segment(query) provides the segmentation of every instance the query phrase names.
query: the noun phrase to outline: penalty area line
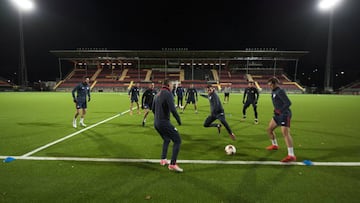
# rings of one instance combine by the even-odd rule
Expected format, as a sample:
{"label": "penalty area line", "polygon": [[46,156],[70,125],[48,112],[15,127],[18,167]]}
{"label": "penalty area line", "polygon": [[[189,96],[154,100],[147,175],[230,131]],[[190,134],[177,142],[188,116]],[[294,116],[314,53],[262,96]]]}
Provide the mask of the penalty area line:
{"label": "penalty area line", "polygon": [[[75,157],[48,157],[26,156],[10,156],[18,160],[28,160],[51,161],[67,161],[90,162],[107,162],[128,163],[159,163],[160,159],[134,159],[112,158],[97,158]],[[278,161],[233,161],[211,160],[178,160],[177,163],[190,164],[211,164],[234,165],[290,165],[305,166],[309,166],[302,162],[293,162],[285,163]],[[312,166],[360,166],[360,162],[312,162]],[[1,159],[5,159],[9,156],[0,156]]]}
{"label": "penalty area line", "polygon": [[72,137],[81,133],[85,131],[95,127],[99,125],[109,121],[115,118],[125,114],[126,113],[130,111],[131,110],[127,110],[127,111],[122,112],[104,120],[89,126],[73,133],[62,138],[47,144],[38,148],[23,155],[21,156],[23,157],[27,157],[32,155],[42,150],[54,145]]}

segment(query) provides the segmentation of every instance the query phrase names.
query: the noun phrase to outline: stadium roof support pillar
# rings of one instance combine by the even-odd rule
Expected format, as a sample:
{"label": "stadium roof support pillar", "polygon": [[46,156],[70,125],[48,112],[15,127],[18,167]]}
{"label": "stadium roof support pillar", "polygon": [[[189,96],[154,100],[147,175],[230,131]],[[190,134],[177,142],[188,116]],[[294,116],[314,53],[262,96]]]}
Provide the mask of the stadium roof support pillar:
{"label": "stadium roof support pillar", "polygon": [[221,57],[219,60],[219,75],[218,73],[219,77],[218,75],[219,79],[218,77],[219,82],[218,80],[219,83],[221,79]]}
{"label": "stadium roof support pillar", "polygon": [[138,61],[138,66],[137,64],[138,68],[138,80],[140,83],[140,59],[136,60]]}
{"label": "stadium roof support pillar", "polygon": [[59,80],[62,80],[62,69],[61,62],[61,58],[58,59],[59,71]]}
{"label": "stadium roof support pillar", "polygon": [[193,81],[194,79],[194,64],[193,66],[194,62],[194,58],[193,60],[192,58],[191,63],[192,74],[191,77]]}
{"label": "stadium roof support pillar", "polygon": [[295,68],[294,79],[295,83],[297,79],[297,75],[298,63],[298,59],[296,59],[295,64]]}
{"label": "stadium roof support pillar", "polygon": [[165,69],[164,74],[164,81],[167,77],[167,59],[164,59],[164,65]]}
{"label": "stadium roof support pillar", "polygon": [[246,69],[246,74],[249,74],[248,68],[249,66],[249,60],[247,58]]}
{"label": "stadium roof support pillar", "polygon": [[275,57],[274,62],[274,67],[273,76],[276,76],[276,71],[277,61]]}

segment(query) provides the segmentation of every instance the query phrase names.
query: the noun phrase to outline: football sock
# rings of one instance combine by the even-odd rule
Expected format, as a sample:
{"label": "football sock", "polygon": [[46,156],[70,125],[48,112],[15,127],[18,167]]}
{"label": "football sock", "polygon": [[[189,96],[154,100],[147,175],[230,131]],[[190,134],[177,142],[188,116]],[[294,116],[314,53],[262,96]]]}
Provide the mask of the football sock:
{"label": "football sock", "polygon": [[293,147],[289,147],[288,150],[288,155],[291,156],[296,156],[294,155],[294,151]]}
{"label": "football sock", "polygon": [[83,123],[84,119],[85,118],[80,118],[80,122]]}
{"label": "football sock", "polygon": [[278,146],[278,145],[277,141],[278,140],[275,139],[271,140],[273,146],[274,145]]}

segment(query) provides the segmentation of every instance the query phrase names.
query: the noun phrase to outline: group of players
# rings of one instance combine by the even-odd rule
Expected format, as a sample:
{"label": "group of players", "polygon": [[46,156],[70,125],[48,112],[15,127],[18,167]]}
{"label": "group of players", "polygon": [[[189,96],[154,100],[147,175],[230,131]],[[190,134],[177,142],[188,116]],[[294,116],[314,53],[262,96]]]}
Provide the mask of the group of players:
{"label": "group of players", "polygon": [[[151,83],[142,96],[141,101],[141,108],[144,109],[144,116],[141,124],[145,126],[147,116],[151,110],[154,114],[154,127],[163,139],[163,144],[160,165],[168,165],[168,169],[178,172],[184,171],[176,163],[178,154],[180,150],[181,138],[176,128],[170,122],[170,112],[181,126],[181,120],[176,107],[179,107],[183,113],[188,103],[194,104],[195,111],[197,114],[197,108],[196,104],[198,99],[198,93],[192,84],[185,92],[180,83],[175,89],[175,86],[170,86],[170,81],[164,80],[162,84],[162,88],[157,92],[154,87],[154,83]],[[279,87],[279,81],[276,77],[268,79],[268,84],[272,91],[271,96],[274,108],[274,115],[269,123],[267,131],[272,144],[265,149],[270,150],[277,150],[279,148],[274,130],[280,125],[281,131],[288,149],[288,155],[280,161],[285,162],[289,162],[296,161],[296,157],[294,153],[292,138],[290,134],[290,122],[292,114],[290,108],[291,103],[284,90]],[[210,114],[205,120],[203,127],[216,127],[220,135],[222,125],[224,126],[233,141],[237,138],[232,131],[225,118],[225,114],[219,97],[216,92],[214,87],[207,85],[207,94],[200,94],[200,96],[207,98],[210,104]],[[85,77],[83,81],[73,89],[72,94],[76,107],[76,112],[73,121],[73,127],[77,128],[77,117],[80,115],[80,126],[86,126],[84,122],[84,117],[86,113],[87,101],[90,101],[90,95],[89,78]],[[249,81],[249,87],[245,89],[243,99],[243,116],[242,120],[246,119],[246,109],[252,104],[255,116],[254,124],[258,124],[257,104],[259,98],[259,94],[258,90],[255,86],[253,81]],[[140,108],[139,101],[140,93],[139,84],[134,85],[136,86],[131,87],[128,93],[130,100],[130,115],[133,115],[133,103],[137,104],[137,113],[140,114]],[[169,145],[171,141],[174,143],[170,162],[166,159]],[[229,96],[230,92],[228,88],[225,92],[224,103],[229,102]],[[186,104],[183,107],[182,102],[185,93]],[[177,106],[174,101],[175,93],[177,97]],[[221,123],[214,123],[215,120],[219,120]],[[82,114],[79,113],[82,108]]]}

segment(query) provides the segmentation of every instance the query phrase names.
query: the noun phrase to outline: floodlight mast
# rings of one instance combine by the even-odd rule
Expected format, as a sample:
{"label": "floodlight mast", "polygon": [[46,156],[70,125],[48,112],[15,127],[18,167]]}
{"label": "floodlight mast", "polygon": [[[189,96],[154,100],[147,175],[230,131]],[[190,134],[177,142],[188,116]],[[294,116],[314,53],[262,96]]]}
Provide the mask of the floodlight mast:
{"label": "floodlight mast", "polygon": [[343,0],[321,0],[318,5],[320,10],[325,11],[329,11],[329,24],[328,39],[327,52],[326,63],[324,79],[324,92],[332,92],[333,90],[331,83],[331,72],[332,52],[332,45],[333,25],[333,18],[334,8]]}
{"label": "floodlight mast", "polygon": [[21,87],[25,87],[28,86],[28,82],[27,71],[25,56],[24,42],[23,25],[23,12],[25,12],[30,11],[34,9],[34,3],[30,0],[12,0],[13,4],[17,7],[19,15],[19,43],[20,47],[19,52],[20,50],[19,69],[19,80],[18,82]]}

